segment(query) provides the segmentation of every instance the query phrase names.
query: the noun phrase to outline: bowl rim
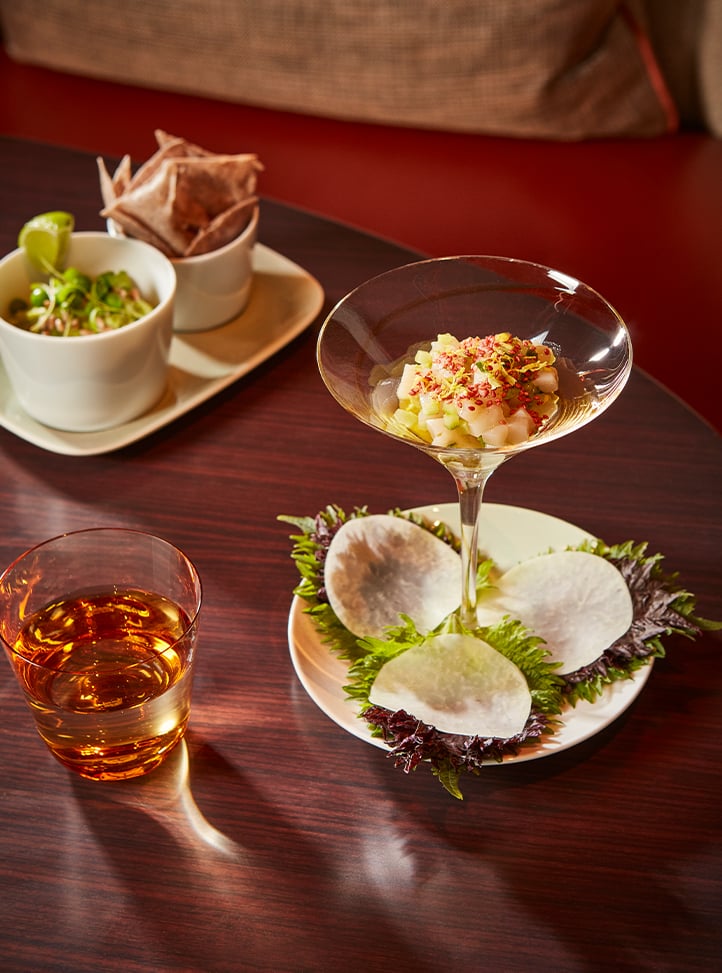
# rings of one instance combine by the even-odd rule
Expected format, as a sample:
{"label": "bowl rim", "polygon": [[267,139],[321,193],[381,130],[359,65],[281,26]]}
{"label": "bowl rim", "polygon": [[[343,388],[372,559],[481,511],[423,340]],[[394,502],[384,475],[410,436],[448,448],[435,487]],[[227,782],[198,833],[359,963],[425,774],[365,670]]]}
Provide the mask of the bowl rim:
{"label": "bowl rim", "polygon": [[[249,221],[240,233],[222,246],[205,253],[188,256],[166,257],[173,266],[180,265],[196,265],[208,261],[245,242],[250,235],[257,230],[260,212],[260,207],[257,201],[253,207]],[[127,235],[110,216],[106,221],[109,237],[141,241]]]}
{"label": "bowl rim", "polygon": [[[140,327],[147,326],[149,319],[173,306],[177,287],[177,277],[171,260],[159,250],[146,242],[125,236],[117,237],[103,230],[72,231],[71,238],[94,239],[120,242],[143,251],[149,259],[156,260],[168,276],[169,292],[146,314],[136,320],[119,328],[93,334],[72,336],[73,345],[124,334],[135,331]],[[4,317],[4,310],[0,308],[0,331],[10,332],[18,341],[32,341],[59,337],[25,330],[9,321]],[[0,274],[5,264],[12,260],[17,261],[24,256],[24,249],[19,247],[0,258]]]}

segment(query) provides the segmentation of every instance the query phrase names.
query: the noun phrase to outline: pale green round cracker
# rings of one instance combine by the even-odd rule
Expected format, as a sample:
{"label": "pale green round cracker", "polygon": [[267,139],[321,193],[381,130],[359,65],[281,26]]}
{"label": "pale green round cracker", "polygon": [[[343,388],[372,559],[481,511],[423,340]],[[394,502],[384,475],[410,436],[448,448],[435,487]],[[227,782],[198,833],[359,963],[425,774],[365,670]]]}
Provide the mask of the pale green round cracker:
{"label": "pale green round cracker", "polygon": [[583,551],[563,551],[538,556],[515,565],[500,578],[495,589],[484,594],[478,603],[477,615],[480,625],[492,625],[506,615],[520,621],[532,634],[544,639],[550,655],[547,661],[561,663],[558,673],[569,673],[591,664],[629,629],[633,619],[633,604],[627,584],[618,569],[602,557]]}
{"label": "pale green round cracker", "polygon": [[445,634],[432,637],[393,658],[381,668],[371,688],[370,702],[393,711],[404,710],[418,719],[442,732],[506,739],[520,733],[526,724],[531,708],[531,697],[525,677],[517,666],[487,643],[471,636],[458,634]]}
{"label": "pale green round cracker", "polygon": [[382,637],[386,628],[400,624],[400,614],[408,615],[422,634],[431,630],[459,606],[461,587],[461,564],[459,555],[449,545],[418,525],[399,517],[380,514],[354,518],[344,524],[331,541],[324,568],[324,581],[330,604],[340,621],[355,635]]}

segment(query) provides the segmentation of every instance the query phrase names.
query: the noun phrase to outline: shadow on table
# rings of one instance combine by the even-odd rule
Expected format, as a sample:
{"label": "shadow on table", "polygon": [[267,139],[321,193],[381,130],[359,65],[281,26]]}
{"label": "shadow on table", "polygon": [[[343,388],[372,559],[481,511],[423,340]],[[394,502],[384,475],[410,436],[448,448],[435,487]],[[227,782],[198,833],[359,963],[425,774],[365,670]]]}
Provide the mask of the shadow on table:
{"label": "shadow on table", "polygon": [[[405,952],[404,944],[393,945],[394,929],[386,926],[382,910],[367,902],[362,917],[354,914],[355,895],[347,902],[339,888],[339,878],[323,854],[323,843],[303,834],[240,773],[206,742],[189,735],[159,768],[144,778],[107,784],[72,778],[76,798],[91,831],[107,857],[124,894],[132,900],[138,921],[127,933],[126,952],[136,951],[157,969],[177,967],[179,963],[206,970],[250,968],[277,969],[319,969],[342,964],[349,939],[339,931],[354,926],[361,942],[372,933],[388,943],[392,953]],[[418,973],[434,970],[421,959],[413,964]],[[203,813],[196,802],[191,787],[202,792]]]}
{"label": "shadow on table", "polygon": [[[631,714],[624,714],[611,727],[570,751],[530,763],[485,769],[478,780],[466,780],[464,802],[421,799],[417,787],[393,789],[401,815],[414,819],[430,847],[441,844],[468,894],[468,909],[493,909],[491,924],[503,927],[502,915],[512,916],[529,937],[519,944],[518,968],[544,968],[544,956],[566,956],[569,970],[591,973],[612,969],[620,971],[675,971],[709,963],[722,943],[707,898],[713,866],[701,867],[707,878],[700,882],[700,869],[716,833],[720,815],[711,796],[701,830],[679,816],[679,805],[666,796],[684,789],[684,781],[665,776],[665,742],[662,735],[636,738],[627,726]],[[641,780],[636,769],[648,761]],[[620,760],[618,740],[625,741]]]}
{"label": "shadow on table", "polygon": [[[489,970],[565,969],[569,973],[596,973],[601,970],[676,972],[717,957],[721,938],[708,900],[720,812],[711,794],[703,806],[690,794],[694,815],[689,821],[680,815],[678,796],[686,786],[668,760],[670,707],[661,681],[649,691],[642,713],[635,705],[599,734],[569,750],[534,761],[485,768],[479,776],[462,779],[463,801],[452,799],[424,765],[407,776],[381,751],[332,728],[327,737],[354,775],[355,795],[368,794],[364,807],[369,824],[365,831],[357,814],[348,827],[362,835],[367,875],[376,870],[377,894],[386,898],[388,916],[404,917],[404,903],[412,900],[414,914],[426,922],[439,952],[453,966],[472,969],[486,955]],[[321,731],[303,691],[292,692],[301,737],[307,722],[309,750]],[[697,732],[694,719],[675,729],[675,745],[688,746],[691,757]],[[704,700],[706,707],[715,704],[709,692]]]}

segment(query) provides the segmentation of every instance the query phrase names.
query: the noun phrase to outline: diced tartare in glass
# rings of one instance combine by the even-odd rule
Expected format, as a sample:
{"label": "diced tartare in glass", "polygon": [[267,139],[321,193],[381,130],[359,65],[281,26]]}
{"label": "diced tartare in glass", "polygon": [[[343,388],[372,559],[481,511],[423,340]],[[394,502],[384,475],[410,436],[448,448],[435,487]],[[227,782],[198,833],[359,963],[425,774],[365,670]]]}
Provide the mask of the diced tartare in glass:
{"label": "diced tartare in glass", "polygon": [[389,417],[390,425],[433,446],[467,448],[496,448],[524,443],[538,432],[558,409],[558,377],[553,350],[547,346],[503,332],[481,338],[471,337],[460,340],[450,334],[439,334],[428,349],[417,350],[412,360],[404,363],[395,391],[398,404]]}

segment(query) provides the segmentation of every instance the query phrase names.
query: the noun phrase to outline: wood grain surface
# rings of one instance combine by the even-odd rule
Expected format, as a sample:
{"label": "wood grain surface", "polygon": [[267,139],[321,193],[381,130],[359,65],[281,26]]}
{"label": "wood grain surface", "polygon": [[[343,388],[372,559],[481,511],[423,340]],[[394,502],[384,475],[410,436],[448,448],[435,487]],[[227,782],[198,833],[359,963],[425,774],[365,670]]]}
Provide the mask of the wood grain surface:
{"label": "wood grain surface", "polygon": [[[323,314],[299,338],[249,375],[166,428],[123,450],[90,458],[49,454],[0,428],[1,567],[28,547],[63,531],[116,524],[150,530],[180,546],[196,563],[204,582],[204,605],[190,731],[167,765],[141,781],[106,786],[73,778],[45,752],[6,663],[0,669],[0,968],[6,971],[354,971],[600,973],[608,969],[673,973],[722,969],[722,859],[720,797],[722,671],[719,636],[673,641],[632,708],[603,732],[572,750],[535,762],[490,768],[464,783],[465,801],[452,800],[425,767],[407,777],[380,751],[344,733],[308,699],[290,663],[286,630],[295,573],[283,514],[313,514],[330,502],[378,511],[455,499],[450,476],[421,453],[386,439],[345,414],[325,390],[315,366],[315,340]],[[699,613],[720,619],[722,446],[716,433],[663,388],[636,370],[623,394],[607,413],[578,433],[513,460],[494,475],[486,498],[536,509],[571,521],[611,542],[645,539],[698,598]],[[22,222],[45,209],[68,209],[82,230],[102,227],[94,158],[88,154],[0,139],[0,253],[12,249]],[[307,268],[326,289],[325,312],[352,287],[379,272],[414,259],[412,253],[343,225],[263,199],[259,240]]]}

